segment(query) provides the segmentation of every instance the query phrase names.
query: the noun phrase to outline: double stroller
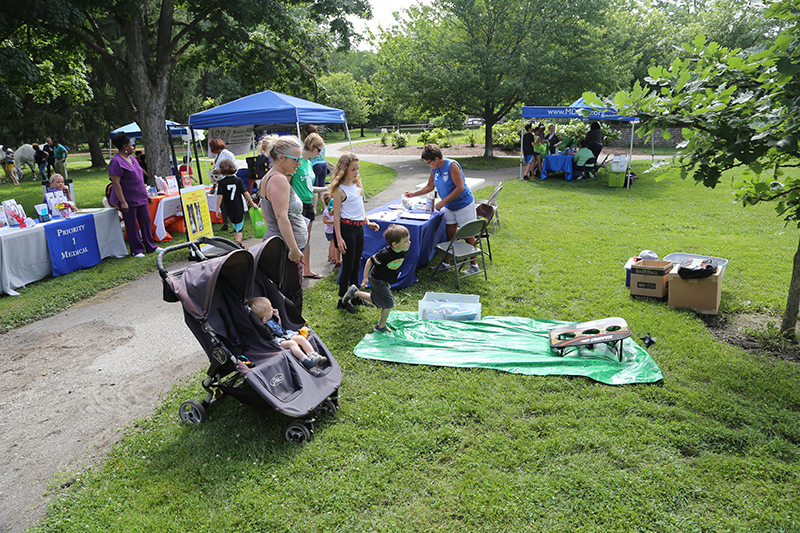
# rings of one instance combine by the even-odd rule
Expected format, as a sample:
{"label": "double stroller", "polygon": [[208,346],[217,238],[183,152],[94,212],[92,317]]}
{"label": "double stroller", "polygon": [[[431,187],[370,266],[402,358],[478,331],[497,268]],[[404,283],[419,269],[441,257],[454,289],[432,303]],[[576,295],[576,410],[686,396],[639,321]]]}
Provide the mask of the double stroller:
{"label": "double stroller", "polygon": [[[301,443],[312,437],[315,416],[331,416],[338,410],[338,391],[342,380],[341,369],[324,343],[305,322],[295,305],[280,291],[288,258],[284,241],[276,236],[246,251],[227,239],[213,237],[169,247],[160,252],[157,258],[158,269],[162,278],[165,301],[182,303],[185,322],[205,351],[211,365],[201,385],[208,392],[202,401],[187,400],[180,406],[180,418],[187,423],[200,424],[206,420],[208,407],[228,394],[248,405],[259,407],[267,406],[293,419],[283,433],[287,441]],[[308,340],[318,353],[326,357],[328,361],[308,370],[287,349],[283,349],[277,341],[262,338],[257,331],[258,320],[246,304],[248,298],[266,296],[279,312],[284,328],[298,331],[304,326],[308,327]],[[163,255],[187,248],[201,261],[169,273],[163,265]],[[216,249],[229,250],[225,255],[207,259],[198,244],[211,244]]]}

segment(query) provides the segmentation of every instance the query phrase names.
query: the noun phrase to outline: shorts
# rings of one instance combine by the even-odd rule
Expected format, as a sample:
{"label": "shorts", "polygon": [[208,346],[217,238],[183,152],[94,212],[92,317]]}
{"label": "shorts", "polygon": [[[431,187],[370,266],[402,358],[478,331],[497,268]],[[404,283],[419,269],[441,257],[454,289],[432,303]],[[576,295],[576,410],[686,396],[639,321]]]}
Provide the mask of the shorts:
{"label": "shorts", "polygon": [[327,162],[320,162],[313,165],[313,170],[315,174],[314,187],[324,187],[327,176],[329,171],[328,169]]}
{"label": "shorts", "polygon": [[459,228],[467,223],[477,219],[476,208],[474,201],[468,205],[458,210],[454,211],[451,210],[446,207],[444,208],[445,224],[450,225],[456,224]]}
{"label": "shorts", "polygon": [[243,220],[240,222],[236,223],[232,222],[233,227],[235,232],[238,233],[242,232],[244,222]]}
{"label": "shorts", "polygon": [[368,277],[371,289],[370,296],[372,302],[378,309],[389,309],[393,308],[395,304],[392,292],[391,291],[391,286],[388,282],[374,278],[370,272]]}
{"label": "shorts", "polygon": [[313,207],[313,204],[303,204],[303,208],[302,215],[310,221],[313,222],[315,219],[315,211]]}
{"label": "shorts", "polygon": [[335,237],[335,235],[332,231],[331,233],[325,233],[326,239],[329,241],[333,241]]}
{"label": "shorts", "polygon": [[534,155],[525,155],[524,158],[524,162],[527,163],[533,162],[534,157],[532,156]]}

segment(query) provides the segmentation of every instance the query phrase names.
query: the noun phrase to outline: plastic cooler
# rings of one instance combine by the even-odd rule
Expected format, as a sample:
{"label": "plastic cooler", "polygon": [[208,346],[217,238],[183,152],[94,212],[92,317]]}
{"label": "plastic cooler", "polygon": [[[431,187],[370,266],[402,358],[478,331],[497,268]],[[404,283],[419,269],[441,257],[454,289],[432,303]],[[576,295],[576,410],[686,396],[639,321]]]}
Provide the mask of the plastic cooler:
{"label": "plastic cooler", "polygon": [[670,253],[662,259],[678,264],[687,259],[713,259],[720,268],[720,283],[724,277],[725,270],[728,263],[728,260],[721,258],[715,257],[692,253],[687,253],[678,252],[674,253]]}

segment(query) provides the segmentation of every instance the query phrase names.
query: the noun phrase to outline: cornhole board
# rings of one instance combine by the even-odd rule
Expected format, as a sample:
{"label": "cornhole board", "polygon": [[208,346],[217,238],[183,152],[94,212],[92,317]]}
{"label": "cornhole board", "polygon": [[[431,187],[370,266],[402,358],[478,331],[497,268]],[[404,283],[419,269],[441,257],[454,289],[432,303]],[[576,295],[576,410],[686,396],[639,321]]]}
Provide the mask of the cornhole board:
{"label": "cornhole board", "polygon": [[602,343],[608,345],[619,357],[622,362],[622,344],[625,339],[631,336],[631,331],[624,318],[611,317],[592,321],[557,327],[549,331],[549,341],[551,349],[555,351],[562,357],[571,352],[583,348],[593,349],[594,345]]}

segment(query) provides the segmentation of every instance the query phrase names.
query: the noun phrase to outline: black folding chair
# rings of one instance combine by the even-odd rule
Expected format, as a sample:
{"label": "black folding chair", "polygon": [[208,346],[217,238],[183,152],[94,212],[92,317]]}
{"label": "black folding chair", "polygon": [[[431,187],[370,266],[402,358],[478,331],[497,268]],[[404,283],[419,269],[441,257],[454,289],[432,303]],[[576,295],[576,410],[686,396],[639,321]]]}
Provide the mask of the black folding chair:
{"label": "black folding chair", "polygon": [[492,260],[491,246],[489,237],[488,224],[493,223],[493,219],[495,215],[495,210],[490,204],[479,204],[476,208],[476,212],[477,216],[486,220],[487,224],[483,232],[480,236],[481,238],[486,240],[488,253],[490,260]]}

